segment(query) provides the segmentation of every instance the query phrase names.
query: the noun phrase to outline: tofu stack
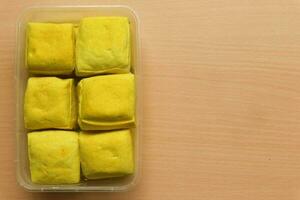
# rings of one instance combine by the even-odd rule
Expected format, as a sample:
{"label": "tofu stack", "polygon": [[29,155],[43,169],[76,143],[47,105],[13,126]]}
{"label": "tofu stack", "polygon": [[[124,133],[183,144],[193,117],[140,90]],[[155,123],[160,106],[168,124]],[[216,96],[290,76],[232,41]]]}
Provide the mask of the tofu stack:
{"label": "tofu stack", "polygon": [[89,17],[81,19],[80,24],[64,23],[53,23],[31,22],[27,24],[26,41],[26,64],[29,74],[24,99],[24,124],[28,132],[28,152],[32,183],[49,185],[64,184],[74,184],[90,179],[103,179],[121,177],[135,173],[133,131],[136,119],[135,102],[136,97],[135,88],[135,76],[132,72],[130,23],[127,17],[110,16],[108,17]]}

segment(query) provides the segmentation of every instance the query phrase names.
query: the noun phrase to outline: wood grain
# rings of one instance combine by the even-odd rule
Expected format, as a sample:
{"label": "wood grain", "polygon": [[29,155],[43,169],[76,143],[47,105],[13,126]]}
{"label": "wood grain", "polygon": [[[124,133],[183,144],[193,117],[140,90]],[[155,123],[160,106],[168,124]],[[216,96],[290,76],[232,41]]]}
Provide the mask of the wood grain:
{"label": "wood grain", "polygon": [[[20,200],[81,199],[89,200],[100,199],[114,200],[119,199],[128,199],[151,200],[155,199],[218,200],[283,200],[293,200],[300,199],[300,13],[300,2],[293,0],[267,0],[253,1],[243,0],[179,1],[171,0],[161,1],[157,0],[145,1],[82,1],[86,3],[101,4],[127,4],[135,9],[140,16],[142,43],[142,61],[144,84],[144,98],[143,107],[144,111],[142,139],[142,177],[136,189],[126,193],[50,193],[44,194],[27,192],[17,185],[15,178],[15,138],[14,134],[15,103],[14,86],[15,26],[18,15],[24,7],[39,2],[33,0],[23,1],[19,0],[1,1],[0,6],[0,143],[0,199]],[[51,4],[62,3],[58,0],[51,0]],[[82,2],[65,0],[67,4]]]}

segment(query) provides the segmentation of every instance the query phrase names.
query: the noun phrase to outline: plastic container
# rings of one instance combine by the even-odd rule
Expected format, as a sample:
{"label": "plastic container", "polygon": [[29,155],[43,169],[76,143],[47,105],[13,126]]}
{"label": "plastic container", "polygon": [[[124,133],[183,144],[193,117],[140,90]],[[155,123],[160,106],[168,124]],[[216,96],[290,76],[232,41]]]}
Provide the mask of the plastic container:
{"label": "plastic container", "polygon": [[[17,38],[16,74],[16,96],[17,100],[16,113],[16,132],[17,158],[16,162],[17,168],[17,179],[19,184],[29,191],[38,191],[43,192],[47,191],[60,192],[100,191],[110,192],[117,191],[125,191],[135,185],[139,174],[139,149],[140,144],[139,140],[141,116],[142,115],[140,107],[141,103],[140,93],[141,87],[140,66],[139,61],[140,57],[139,30],[139,24],[138,17],[132,9],[126,6],[100,6],[94,5],[92,6],[43,6],[29,7],[23,11],[18,21]],[[28,75],[25,64],[25,52],[26,40],[25,36],[26,26],[28,22],[67,22],[78,23],[82,17],[87,17],[89,16],[125,16],[129,18],[131,31],[132,61],[132,66],[136,79],[136,128],[133,129],[133,134],[135,153],[135,170],[134,174],[126,177],[97,180],[80,181],[80,183],[68,185],[39,185],[31,183],[27,150],[27,131],[24,127],[23,116],[23,99]]]}

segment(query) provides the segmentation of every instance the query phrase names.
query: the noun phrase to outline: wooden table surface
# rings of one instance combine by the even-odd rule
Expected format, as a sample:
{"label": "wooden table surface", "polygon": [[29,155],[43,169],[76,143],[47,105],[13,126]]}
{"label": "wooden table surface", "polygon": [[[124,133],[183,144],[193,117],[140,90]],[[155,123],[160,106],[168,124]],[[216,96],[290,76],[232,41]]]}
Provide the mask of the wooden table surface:
{"label": "wooden table surface", "polygon": [[[39,1],[0,0],[0,178],[0,200],[7,200],[84,200],[104,199],[109,200],[159,200],[172,200],[176,199],[193,200],[292,200],[300,199],[300,1],[292,0],[261,0],[257,1],[241,0],[211,0],[177,1],[173,0],[129,1],[82,1],[86,3],[101,4],[126,4],[135,9],[141,18],[142,62],[144,82],[143,104],[144,114],[142,134],[143,147],[142,154],[142,176],[138,185],[132,191],[124,193],[30,193],[25,191],[16,183],[15,172],[15,127],[14,62],[16,45],[15,34],[17,17],[23,8]],[[66,4],[76,4],[80,1],[72,0],[65,0]],[[58,0],[49,0],[52,5],[62,1]]]}

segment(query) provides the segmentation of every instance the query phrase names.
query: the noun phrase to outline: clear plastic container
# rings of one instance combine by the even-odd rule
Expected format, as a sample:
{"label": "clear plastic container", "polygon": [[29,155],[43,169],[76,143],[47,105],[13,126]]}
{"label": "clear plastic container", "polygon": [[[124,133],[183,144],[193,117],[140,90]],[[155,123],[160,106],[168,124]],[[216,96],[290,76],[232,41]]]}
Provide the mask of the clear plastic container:
{"label": "clear plastic container", "polygon": [[[16,96],[17,100],[16,113],[16,142],[17,148],[16,152],[17,177],[18,183],[26,189],[32,191],[49,192],[47,191],[60,192],[100,191],[108,192],[119,191],[125,191],[135,185],[138,177],[140,165],[139,164],[139,155],[140,145],[139,138],[141,123],[142,110],[140,109],[141,105],[141,89],[140,52],[139,29],[139,22],[136,13],[130,8],[126,6],[100,6],[95,5],[91,6],[41,6],[29,7],[23,11],[18,21],[17,28],[17,45],[16,68]],[[133,133],[135,153],[135,171],[132,175],[124,177],[99,180],[94,180],[82,181],[78,184],[64,185],[38,185],[31,182],[30,175],[27,150],[27,131],[24,126],[23,117],[23,100],[28,75],[25,64],[25,52],[26,40],[25,36],[26,26],[28,22],[67,22],[78,23],[81,18],[89,16],[125,16],[129,18],[132,38],[131,44],[132,48],[132,66],[136,79],[136,128],[133,129]]]}

